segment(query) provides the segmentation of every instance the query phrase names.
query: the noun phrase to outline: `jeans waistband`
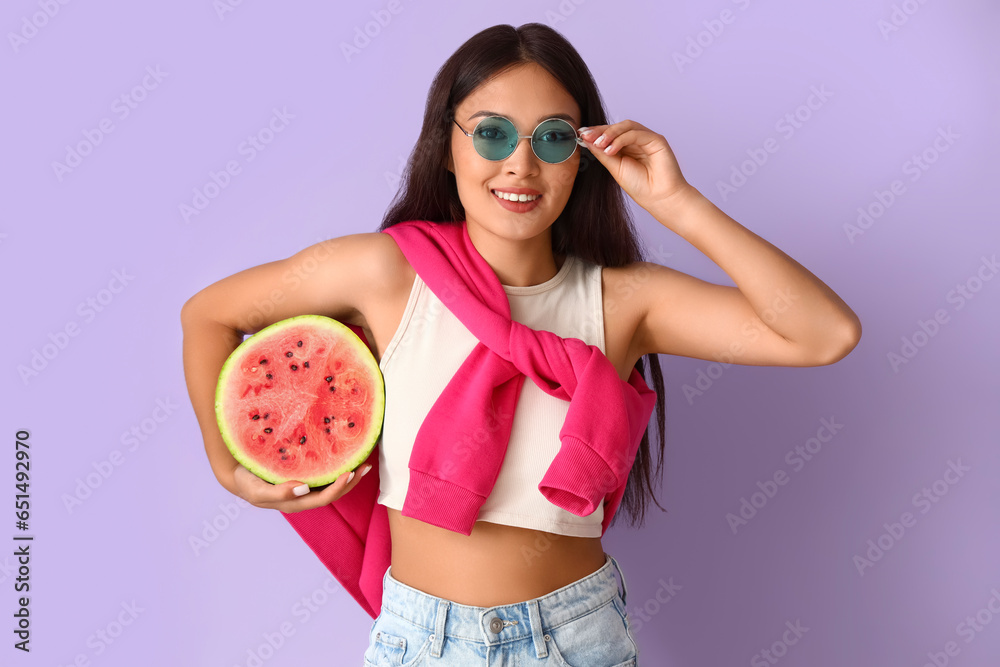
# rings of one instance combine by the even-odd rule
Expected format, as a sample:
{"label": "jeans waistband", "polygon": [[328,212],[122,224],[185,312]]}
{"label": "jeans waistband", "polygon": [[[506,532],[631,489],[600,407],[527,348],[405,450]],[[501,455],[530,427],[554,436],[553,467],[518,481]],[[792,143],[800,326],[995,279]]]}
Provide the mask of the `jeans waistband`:
{"label": "jeans waistband", "polygon": [[[552,628],[568,622],[610,601],[619,593],[624,603],[627,593],[625,579],[617,562],[611,555],[605,553],[606,563],[595,572],[543,596],[526,601],[489,607],[480,607],[461,604],[425,593],[392,578],[390,565],[383,577],[383,610],[402,618],[433,633],[431,654],[440,657],[445,637],[463,638],[493,646],[510,641],[533,637],[537,655],[542,659],[548,654],[542,628]],[[620,590],[613,571],[617,571],[622,584]]]}

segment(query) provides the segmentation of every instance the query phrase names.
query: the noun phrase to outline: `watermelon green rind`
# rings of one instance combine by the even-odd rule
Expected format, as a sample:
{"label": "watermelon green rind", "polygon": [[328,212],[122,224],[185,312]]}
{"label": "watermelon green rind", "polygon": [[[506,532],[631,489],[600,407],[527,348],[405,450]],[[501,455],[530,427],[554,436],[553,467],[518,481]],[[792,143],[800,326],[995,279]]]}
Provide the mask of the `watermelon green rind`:
{"label": "watermelon green rind", "polygon": [[[352,470],[365,461],[378,443],[383,423],[385,402],[384,381],[379,367],[367,345],[349,327],[334,319],[319,315],[299,315],[282,320],[262,329],[242,342],[230,355],[220,370],[215,396],[216,419],[222,436],[230,452],[239,463],[259,477],[273,484],[279,484],[295,478],[313,488],[329,484],[346,471]],[[355,353],[355,361],[360,361],[373,385],[373,393],[370,420],[367,433],[356,436],[366,444],[358,448],[355,454],[335,469],[321,475],[302,477],[285,477],[272,471],[249,456],[239,444],[237,434],[230,429],[224,413],[224,391],[232,379],[231,375],[238,372],[243,361],[259,342],[304,324],[313,327],[325,328],[349,345],[351,351]]]}

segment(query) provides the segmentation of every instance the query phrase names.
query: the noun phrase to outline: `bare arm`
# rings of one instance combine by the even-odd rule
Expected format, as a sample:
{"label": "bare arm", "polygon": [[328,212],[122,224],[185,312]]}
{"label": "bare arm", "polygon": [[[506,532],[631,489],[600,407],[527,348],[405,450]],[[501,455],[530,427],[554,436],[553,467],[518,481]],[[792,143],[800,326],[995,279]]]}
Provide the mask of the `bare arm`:
{"label": "bare arm", "polygon": [[346,482],[348,475],[343,475],[322,491],[299,497],[291,490],[302,483],[295,480],[273,486],[249,473],[232,457],[221,436],[216,420],[214,402],[218,375],[225,360],[242,341],[244,334],[251,334],[279,320],[302,314],[321,314],[352,324],[365,325],[364,306],[392,287],[394,258],[388,253],[399,249],[387,234],[364,233],[340,237],[310,246],[288,258],[249,268],[210,285],[191,297],[181,309],[184,372],[190,399],[200,426],[208,459],[216,478],[226,489],[256,505],[291,512],[328,504],[348,491],[361,477],[354,476],[353,485]]}
{"label": "bare arm", "polygon": [[822,281],[785,253],[732,219],[692,187],[672,199],[671,206],[651,211],[657,220],[683,237],[720,266],[734,281],[737,287],[713,284],[656,264],[640,263],[635,270],[641,274],[642,317],[635,333],[636,347],[643,353],[663,353],[751,365],[817,366],[834,363],[848,354],[860,340],[862,326],[855,312]]}

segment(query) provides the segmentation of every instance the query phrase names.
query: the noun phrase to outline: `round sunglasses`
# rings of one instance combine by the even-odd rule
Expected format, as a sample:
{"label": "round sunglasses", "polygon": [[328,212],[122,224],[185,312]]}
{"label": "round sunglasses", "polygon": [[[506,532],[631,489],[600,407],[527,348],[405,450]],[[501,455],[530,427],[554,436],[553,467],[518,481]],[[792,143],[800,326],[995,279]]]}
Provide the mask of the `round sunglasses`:
{"label": "round sunglasses", "polygon": [[577,144],[586,147],[585,143],[577,135],[576,131],[570,123],[562,119],[554,118],[545,120],[538,124],[531,135],[519,135],[512,121],[500,116],[489,116],[478,122],[472,133],[466,132],[454,117],[454,122],[465,135],[473,139],[473,144],[478,154],[489,161],[497,161],[505,159],[513,153],[520,139],[529,137],[532,150],[539,159],[550,164],[556,164],[566,161],[574,154]]}

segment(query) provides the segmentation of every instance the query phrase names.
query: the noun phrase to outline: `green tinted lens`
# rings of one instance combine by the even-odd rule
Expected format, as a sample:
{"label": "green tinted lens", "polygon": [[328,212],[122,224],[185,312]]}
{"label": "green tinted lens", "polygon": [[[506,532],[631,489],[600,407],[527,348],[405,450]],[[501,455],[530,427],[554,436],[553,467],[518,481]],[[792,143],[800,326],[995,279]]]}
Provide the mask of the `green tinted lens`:
{"label": "green tinted lens", "polygon": [[478,153],[484,158],[494,161],[503,159],[512,154],[516,146],[518,139],[515,127],[509,120],[498,117],[488,117],[479,122],[473,132],[473,144]]}
{"label": "green tinted lens", "polygon": [[531,139],[532,147],[536,155],[542,160],[548,163],[560,163],[568,159],[576,149],[576,134],[574,129],[567,121],[559,119],[550,119],[539,125],[534,132]]}

